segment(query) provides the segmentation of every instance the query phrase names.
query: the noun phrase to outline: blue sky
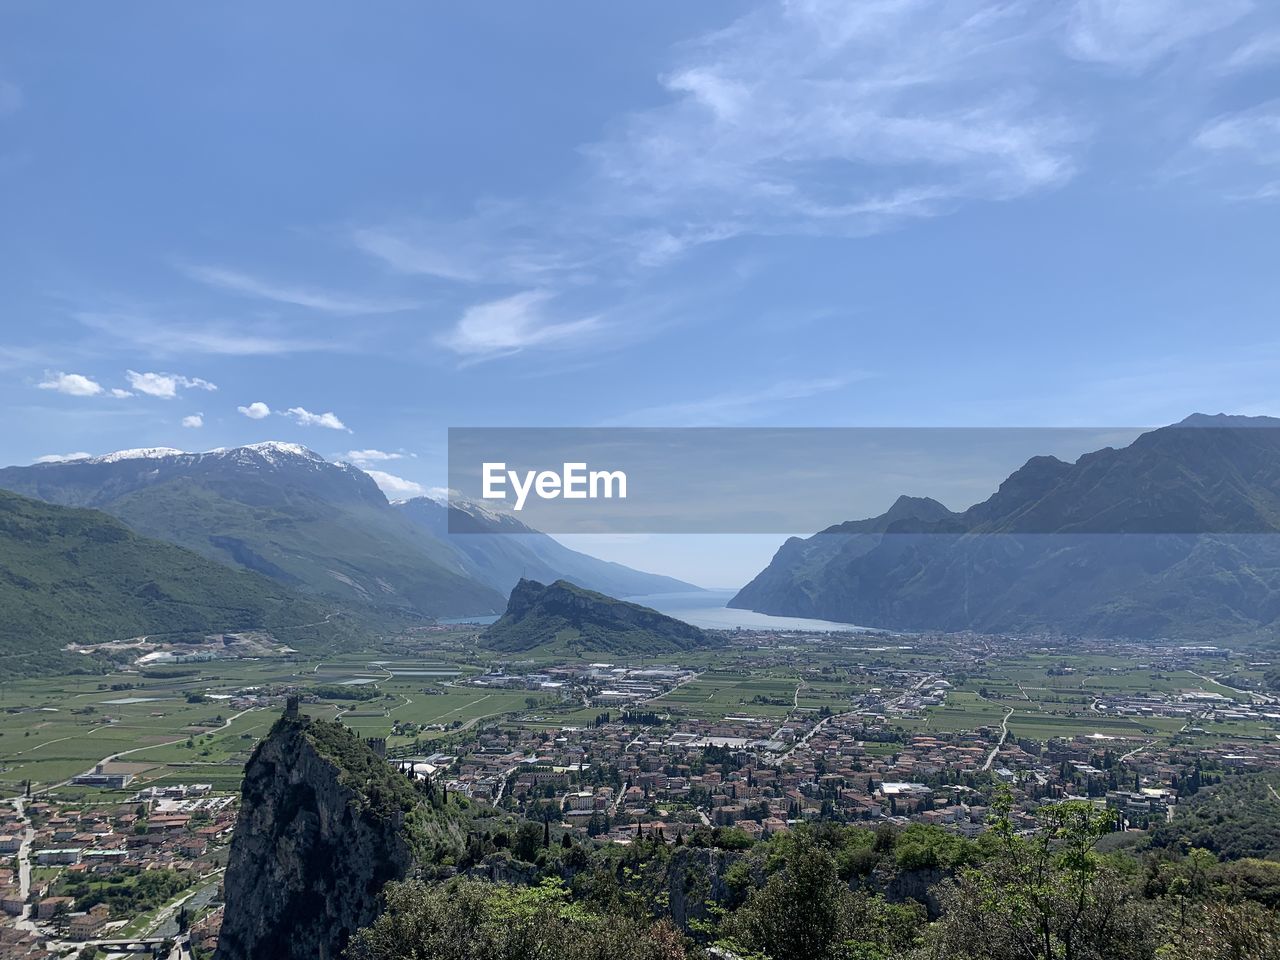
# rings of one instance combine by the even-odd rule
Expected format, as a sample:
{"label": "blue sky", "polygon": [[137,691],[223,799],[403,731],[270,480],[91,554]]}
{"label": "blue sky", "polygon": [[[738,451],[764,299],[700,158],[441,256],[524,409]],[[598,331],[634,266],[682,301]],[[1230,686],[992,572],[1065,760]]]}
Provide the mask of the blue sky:
{"label": "blue sky", "polygon": [[[14,0],[0,12],[0,387],[2,462],[151,445],[199,449],[275,438],[302,442],[330,457],[359,451],[393,494],[442,483],[445,430],[449,425],[1158,425],[1197,410],[1279,414],[1276,240],[1280,205],[1280,11],[1263,1],[853,2],[599,4],[81,4],[71,17],[35,0]],[[702,580],[729,583],[761,555],[738,550]],[[654,566],[670,548],[627,542],[610,554]],[[681,547],[676,573],[716,566]]]}

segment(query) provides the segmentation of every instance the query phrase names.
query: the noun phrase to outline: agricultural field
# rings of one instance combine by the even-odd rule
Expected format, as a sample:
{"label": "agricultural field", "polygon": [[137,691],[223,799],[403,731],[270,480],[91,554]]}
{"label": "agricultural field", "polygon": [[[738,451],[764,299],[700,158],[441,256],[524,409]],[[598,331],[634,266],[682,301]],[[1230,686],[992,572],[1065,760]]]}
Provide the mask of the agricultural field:
{"label": "agricultural field", "polygon": [[339,717],[366,736],[389,736],[395,723],[468,727],[476,721],[527,708],[527,694],[522,691],[490,691],[448,685],[474,668],[433,659],[388,660],[382,650],[323,662],[295,660],[224,660],[109,675],[12,680],[0,685],[0,792],[17,793],[29,779],[37,792],[58,786],[60,795],[94,797],[104,791],[67,785],[66,781],[107,760],[110,771],[127,772],[137,778],[132,787],[179,782],[211,782],[216,789],[238,789],[242,767],[257,740],[266,733],[278,714],[278,697],[265,696],[288,687],[314,691],[320,701],[306,704],[305,712],[329,718]]}

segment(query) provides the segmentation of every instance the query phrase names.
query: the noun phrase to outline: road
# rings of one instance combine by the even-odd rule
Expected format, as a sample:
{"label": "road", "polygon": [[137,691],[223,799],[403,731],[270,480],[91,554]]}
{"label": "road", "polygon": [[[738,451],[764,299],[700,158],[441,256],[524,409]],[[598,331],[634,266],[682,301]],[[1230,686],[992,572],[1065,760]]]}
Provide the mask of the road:
{"label": "road", "polygon": [[838,718],[855,714],[860,711],[848,711],[835,714],[820,720],[800,739],[786,751],[767,762],[772,766],[779,766],[798,749],[803,746],[829,722]]}
{"label": "road", "polygon": [[999,750],[1003,745],[1008,735],[1008,721],[1014,711],[1013,708],[1009,708],[1001,722],[1001,734],[996,744],[992,749],[986,759],[981,769],[987,772],[991,767],[997,755]]}
{"label": "road", "polygon": [[34,923],[30,918],[31,906],[28,902],[31,884],[31,866],[30,855],[35,836],[35,831],[25,810],[25,799],[19,796],[10,798],[8,802],[12,804],[23,826],[23,832],[20,847],[17,855],[20,891],[24,904],[23,911],[15,921],[15,927],[22,930],[35,931]]}
{"label": "road", "polygon": [[1126,753],[1119,758],[1119,762],[1123,763],[1129,759],[1144,751],[1156,741],[1148,741],[1135,749]]}

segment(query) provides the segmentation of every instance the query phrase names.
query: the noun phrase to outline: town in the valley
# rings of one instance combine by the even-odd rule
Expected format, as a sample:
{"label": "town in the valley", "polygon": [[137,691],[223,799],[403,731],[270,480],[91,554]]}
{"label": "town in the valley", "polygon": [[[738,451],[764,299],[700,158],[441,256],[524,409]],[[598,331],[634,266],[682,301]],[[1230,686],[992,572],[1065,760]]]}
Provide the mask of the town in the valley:
{"label": "town in the valley", "polygon": [[282,656],[172,655],[148,650],[113,676],[17,681],[1,690],[0,759],[7,798],[0,819],[1,957],[209,956],[217,941],[222,879],[236,817],[240,768],[291,697],[303,713],[340,720],[373,744],[405,777],[429,778],[453,794],[553,823],[560,834],[625,845],[642,836],[680,844],[702,830],[743,845],[816,819],[874,824],[921,822],[968,837],[984,831],[993,794],[1003,784],[1015,798],[1015,821],[1030,829],[1038,805],[1075,796],[1115,810],[1117,833],[1156,830],[1206,783],[1280,766],[1280,697],[1271,689],[1272,663],[1248,650],[1199,644],[1070,642],[1038,637],[731,631],[717,650],[657,658],[521,658],[481,652],[465,643],[475,628],[429,628],[361,656],[329,662]]}

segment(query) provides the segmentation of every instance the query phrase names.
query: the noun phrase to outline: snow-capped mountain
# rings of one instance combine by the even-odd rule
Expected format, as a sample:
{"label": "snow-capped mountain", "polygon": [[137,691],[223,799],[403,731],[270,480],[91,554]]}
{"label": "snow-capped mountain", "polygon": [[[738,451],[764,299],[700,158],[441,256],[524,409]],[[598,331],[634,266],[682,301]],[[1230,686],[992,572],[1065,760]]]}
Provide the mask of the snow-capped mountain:
{"label": "snow-capped mountain", "polygon": [[127,450],[93,458],[0,469],[0,487],[54,503],[98,508],[118,517],[141,534],[181,544],[220,561],[257,571],[304,590],[346,604],[427,616],[460,616],[499,612],[505,599],[461,570],[451,549],[427,539],[392,508],[372,478],[352,465],[332,463],[298,443],[269,442],[200,452],[156,448]]}
{"label": "snow-capped mountain", "polygon": [[506,593],[522,575],[569,580],[613,594],[635,594],[690,589],[678,581],[636,572],[571,551],[513,518],[476,504],[459,507],[453,517],[487,535],[449,536],[448,506],[391,505],[370,475],[350,464],[332,462],[300,444],[273,441],[193,453],[164,447],[124,450],[95,457],[0,469],[0,488],[57,504],[97,508],[117,517],[143,535],[180,544],[222,562],[256,571],[300,589],[345,604],[433,617],[467,616],[502,612]]}

